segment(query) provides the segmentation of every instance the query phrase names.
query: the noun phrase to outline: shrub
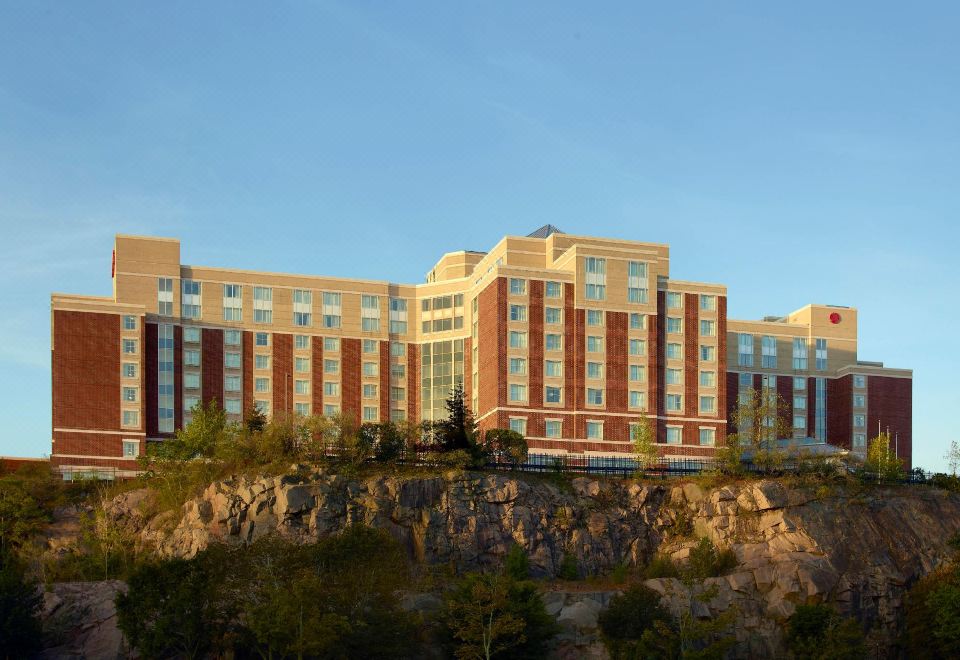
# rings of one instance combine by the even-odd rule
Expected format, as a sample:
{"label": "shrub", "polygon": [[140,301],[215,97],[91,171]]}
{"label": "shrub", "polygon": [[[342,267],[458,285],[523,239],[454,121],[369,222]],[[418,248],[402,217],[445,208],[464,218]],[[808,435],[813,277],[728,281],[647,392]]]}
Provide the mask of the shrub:
{"label": "shrub", "polygon": [[0,653],[7,658],[20,658],[31,657],[39,650],[41,635],[41,627],[39,615],[43,600],[37,584],[28,578],[24,567],[8,549],[0,549]]}
{"label": "shrub", "polygon": [[691,548],[687,566],[685,567],[684,572],[688,577],[695,579],[701,579],[720,576],[737,566],[736,556],[731,549],[718,550],[711,540],[704,537],[699,540],[696,546]]}
{"label": "shrub", "polygon": [[513,580],[524,580],[529,578],[530,569],[528,556],[523,548],[519,544],[514,544],[508,553],[505,560],[505,571]]}
{"label": "shrub", "polygon": [[558,569],[558,577],[563,580],[574,581],[579,579],[579,571],[577,561],[574,555],[570,554],[565,554]]}
{"label": "shrub", "polygon": [[863,633],[856,620],[841,618],[832,607],[822,604],[814,605],[798,605],[793,615],[788,619],[786,639],[787,646],[798,660],[815,660],[839,658],[866,658]]}
{"label": "shrub", "polygon": [[680,574],[676,565],[670,557],[665,555],[656,555],[649,563],[644,570],[644,579],[669,578],[677,578]]}
{"label": "shrub", "polygon": [[613,660],[631,658],[659,657],[666,654],[666,649],[662,645],[665,637],[664,630],[672,627],[672,618],[667,610],[660,605],[660,597],[658,593],[642,585],[635,585],[622,594],[615,596],[611,601],[607,609],[599,613],[598,624],[605,643]]}

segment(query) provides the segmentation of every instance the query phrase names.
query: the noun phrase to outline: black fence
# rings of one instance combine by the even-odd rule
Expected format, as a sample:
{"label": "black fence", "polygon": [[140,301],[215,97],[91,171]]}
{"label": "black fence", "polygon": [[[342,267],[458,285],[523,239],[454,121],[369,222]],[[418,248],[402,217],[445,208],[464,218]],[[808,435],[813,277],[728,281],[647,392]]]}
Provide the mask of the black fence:
{"label": "black fence", "polygon": [[645,469],[634,459],[627,457],[609,457],[539,454],[529,453],[523,463],[514,463],[504,460],[494,460],[487,463],[487,468],[539,473],[568,473],[619,476],[624,477],[642,473],[651,478],[660,478],[698,475],[713,469],[713,462],[699,459],[662,459]]}

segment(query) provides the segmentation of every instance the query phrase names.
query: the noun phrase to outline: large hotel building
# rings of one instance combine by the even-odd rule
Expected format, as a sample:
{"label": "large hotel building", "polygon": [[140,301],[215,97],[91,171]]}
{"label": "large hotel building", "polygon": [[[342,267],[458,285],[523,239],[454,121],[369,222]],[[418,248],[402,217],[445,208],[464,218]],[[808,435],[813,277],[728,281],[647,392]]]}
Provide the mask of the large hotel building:
{"label": "large hotel building", "polygon": [[508,427],[523,433],[535,451],[605,457],[630,453],[630,424],[643,416],[655,422],[660,452],[669,457],[707,457],[728,432],[728,419],[738,399],[751,389],[777,392],[786,404],[794,438],[861,451],[879,427],[896,436],[899,457],[911,460],[912,372],[857,359],[857,310],[847,307],[809,305],[785,316],[746,321],[728,319],[726,286],[671,279],[668,245],[568,235],[549,225],[526,237],[507,236],[488,252],[461,251],[444,254],[420,285],[183,265],[176,239],[118,235],[114,241],[112,297],[52,294],[52,463],[65,471],[107,468],[123,473],[136,470],[136,457],[189,421],[189,411],[199,401],[216,400],[235,421],[254,404],[269,414],[352,414],[360,421],[429,420],[445,416],[444,401],[456,383],[462,383],[481,428]]}

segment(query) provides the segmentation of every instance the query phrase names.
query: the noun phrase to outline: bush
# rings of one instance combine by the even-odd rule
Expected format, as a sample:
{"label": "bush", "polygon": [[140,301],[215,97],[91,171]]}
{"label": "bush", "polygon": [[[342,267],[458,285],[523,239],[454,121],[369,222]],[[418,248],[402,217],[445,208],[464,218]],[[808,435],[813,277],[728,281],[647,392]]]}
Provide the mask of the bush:
{"label": "bush", "polygon": [[505,560],[505,571],[513,580],[524,580],[529,578],[530,569],[529,560],[525,551],[520,545],[514,544],[508,553]]}
{"label": "bush", "polygon": [[20,658],[31,657],[39,650],[42,631],[39,616],[43,600],[37,584],[28,578],[24,567],[9,550],[0,549],[0,652],[6,658]]}
{"label": "bush", "polygon": [[611,601],[607,609],[599,613],[598,624],[605,643],[613,660],[667,656],[667,650],[662,645],[665,637],[664,630],[672,627],[672,618],[668,611],[660,605],[660,597],[658,593],[642,585],[635,585],[622,594],[615,596]]}
{"label": "bush", "polygon": [[793,615],[788,619],[786,639],[787,646],[798,660],[813,660],[866,658],[867,654],[862,631],[855,620],[842,618],[831,607],[821,604],[815,605],[798,605]]}
{"label": "bush", "polygon": [[683,572],[690,578],[697,579],[702,579],[721,576],[737,566],[736,556],[731,549],[718,550],[711,540],[704,537],[699,540],[697,545],[691,548],[688,563]]}
{"label": "bush", "polygon": [[644,570],[644,579],[669,578],[677,578],[681,575],[675,563],[669,556],[661,555],[656,555],[649,563]]}
{"label": "bush", "polygon": [[570,554],[565,554],[558,569],[557,575],[560,579],[570,581],[578,580],[580,576],[577,561],[574,555]]}

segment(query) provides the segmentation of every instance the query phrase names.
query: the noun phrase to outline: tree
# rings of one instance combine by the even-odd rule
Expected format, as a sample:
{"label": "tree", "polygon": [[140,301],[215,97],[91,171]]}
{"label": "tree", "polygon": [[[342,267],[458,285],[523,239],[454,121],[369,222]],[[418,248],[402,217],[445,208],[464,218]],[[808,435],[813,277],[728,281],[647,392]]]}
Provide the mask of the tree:
{"label": "tree", "polygon": [[49,519],[49,515],[21,484],[8,480],[3,480],[0,484],[0,552],[20,547],[34,535],[40,532]]}
{"label": "tree", "polygon": [[744,447],[738,434],[734,433],[727,435],[723,443],[716,449],[714,457],[716,468],[720,473],[730,475],[739,475],[744,472],[743,457]]}
{"label": "tree", "polygon": [[840,617],[834,609],[824,604],[798,605],[794,613],[787,621],[786,644],[798,660],[835,660],[867,657],[863,633],[855,620]]}
{"label": "tree", "polygon": [[882,433],[869,441],[867,455],[864,465],[864,477],[869,478],[875,478],[879,481],[898,480],[902,479],[904,475],[904,461],[896,457],[894,449],[891,445],[891,439],[888,433]]}
{"label": "tree", "polygon": [[640,469],[645,470],[656,464],[659,456],[656,444],[656,432],[654,426],[647,417],[639,417],[633,426],[631,439],[633,447],[633,453]]}
{"label": "tree", "polygon": [[514,543],[507,555],[504,564],[506,574],[514,580],[524,580],[529,578],[530,570],[529,559],[525,550],[518,544]]}
{"label": "tree", "polygon": [[211,399],[205,407],[200,401],[190,411],[191,421],[176,432],[175,438],[157,444],[154,453],[154,458],[180,461],[212,456],[227,427],[226,412],[220,408],[215,399]]}
{"label": "tree", "polygon": [[750,448],[753,462],[764,471],[774,470],[781,466],[785,456],[778,446],[778,439],[789,438],[792,432],[789,409],[787,405],[775,390],[765,388],[761,391],[753,389],[741,393],[738,402],[731,415],[736,430],[736,435],[740,445]]}
{"label": "tree", "polygon": [[24,568],[9,548],[0,548],[0,653],[5,660],[30,657],[39,651],[42,632],[39,616],[43,598],[36,582],[28,579]]}
{"label": "tree", "polygon": [[669,612],[660,605],[660,594],[645,586],[636,584],[622,594],[613,597],[607,609],[599,613],[598,624],[605,643],[613,660],[629,660],[656,657],[667,657],[671,655],[669,647],[665,647],[664,642],[667,637],[663,630],[672,628],[673,620]]}
{"label": "tree", "polygon": [[484,435],[486,452],[493,455],[498,461],[503,460],[514,467],[525,462],[528,454],[528,444],[523,435],[510,429],[498,429],[488,429]]}
{"label": "tree", "polygon": [[257,433],[262,432],[267,425],[268,421],[266,414],[262,411],[258,405],[254,404],[246,411],[244,422],[249,433]]}
{"label": "tree", "polygon": [[960,443],[954,439],[950,444],[950,448],[944,456],[947,461],[951,471],[952,476],[956,477],[958,468],[960,465]]}
{"label": "tree", "polygon": [[465,400],[465,396],[462,384],[457,383],[444,405],[448,413],[447,419],[436,421],[434,431],[435,440],[443,451],[466,450],[475,450],[477,431],[473,414]]}

